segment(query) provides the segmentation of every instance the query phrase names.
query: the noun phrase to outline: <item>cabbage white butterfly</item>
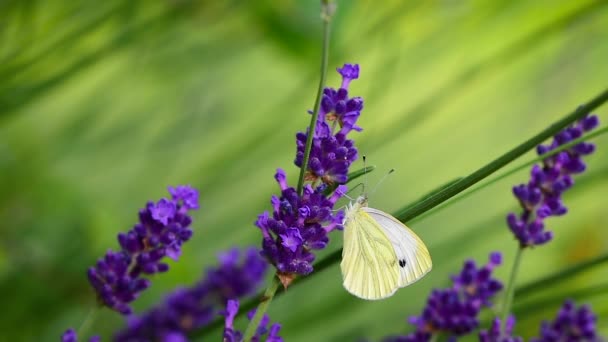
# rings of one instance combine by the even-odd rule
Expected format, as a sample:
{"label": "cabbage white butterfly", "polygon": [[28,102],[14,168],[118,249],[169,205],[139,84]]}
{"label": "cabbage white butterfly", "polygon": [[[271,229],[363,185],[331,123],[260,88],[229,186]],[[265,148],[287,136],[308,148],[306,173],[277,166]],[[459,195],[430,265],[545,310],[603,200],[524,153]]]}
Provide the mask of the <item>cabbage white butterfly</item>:
{"label": "cabbage white butterfly", "polygon": [[432,269],[432,262],[427,248],[420,238],[409,228],[388,213],[367,206],[367,195],[362,195],[349,205],[346,210],[344,226],[344,241],[341,265],[343,280],[343,285],[348,292],[362,299],[375,300],[386,298],[394,294],[398,288],[407,286],[420,279]]}

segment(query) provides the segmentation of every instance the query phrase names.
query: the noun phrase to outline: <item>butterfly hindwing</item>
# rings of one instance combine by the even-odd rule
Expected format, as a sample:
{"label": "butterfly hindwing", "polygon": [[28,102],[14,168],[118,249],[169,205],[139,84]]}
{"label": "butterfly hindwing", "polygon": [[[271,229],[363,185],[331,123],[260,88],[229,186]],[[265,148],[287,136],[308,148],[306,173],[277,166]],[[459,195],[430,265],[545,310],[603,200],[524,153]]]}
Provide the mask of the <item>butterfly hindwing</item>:
{"label": "butterfly hindwing", "polygon": [[373,300],[389,297],[400,287],[401,276],[396,252],[390,237],[374,218],[359,206],[347,214],[348,218],[345,225],[344,240],[344,245],[341,266],[344,282],[344,287],[351,293],[360,298]]}
{"label": "butterfly hindwing", "polygon": [[381,228],[388,237],[391,242],[399,262],[400,278],[399,283],[399,287],[403,287],[409,285],[418,280],[431,270],[432,266],[432,262],[427,248],[420,238],[410,229],[391,215],[376,209],[362,206],[361,210],[365,211]]}

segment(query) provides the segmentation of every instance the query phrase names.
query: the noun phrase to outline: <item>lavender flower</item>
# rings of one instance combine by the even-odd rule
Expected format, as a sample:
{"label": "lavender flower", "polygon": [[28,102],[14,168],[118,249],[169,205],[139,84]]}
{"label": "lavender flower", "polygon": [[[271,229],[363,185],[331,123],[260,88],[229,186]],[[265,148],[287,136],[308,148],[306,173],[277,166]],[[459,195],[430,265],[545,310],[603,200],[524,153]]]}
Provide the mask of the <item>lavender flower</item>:
{"label": "lavender flower", "polygon": [[[308,165],[303,165],[305,147],[309,132],[296,134],[297,150],[295,163],[299,168],[306,167],[304,180],[308,182],[301,197],[295,189],[287,185],[285,172],[279,168],[275,176],[281,190],[281,197],[273,196],[271,200],[273,211],[272,217],[267,211],[260,215],[255,223],[261,230],[263,235],[263,255],[277,268],[279,276],[284,286],[288,286],[296,275],[307,275],[313,271],[312,263],[316,257],[311,251],[325,248],[329,240],[327,235],[330,231],[342,228],[344,213],[340,211],[333,213],[333,208],[336,202],[346,191],[346,187],[341,185],[346,182],[350,165],[357,159],[358,155],[353,141],[346,138],[347,134],[353,130],[360,132],[361,128],[355,124],[363,107],[363,100],[358,97],[349,98],[348,91],[349,83],[359,77],[359,65],[347,64],[337,70],[342,76],[342,83],[340,89],[324,88],[319,114],[315,127]],[[326,191],[329,187],[339,185],[332,196],[327,197]]]}
{"label": "lavender flower", "polygon": [[[305,179],[316,185],[319,181],[328,184],[344,184],[347,180],[348,168],[359,157],[353,141],[345,138],[351,130],[359,131],[363,130],[355,124],[363,108],[363,100],[359,97],[348,98],[348,88],[351,81],[359,77],[359,65],[346,64],[337,70],[343,78],[341,87],[337,90],[329,87],[324,89],[318,119],[315,130],[309,161],[306,172]],[[296,135],[297,149],[295,165],[301,168],[303,161],[308,133],[301,132]]]}
{"label": "lavender flower", "polygon": [[523,339],[520,337],[513,337],[512,333],[515,323],[515,319],[512,315],[507,320],[504,332],[501,332],[501,322],[499,318],[496,318],[493,320],[491,328],[488,330],[484,330],[480,331],[479,336],[479,342],[523,342]]}
{"label": "lavender flower", "polygon": [[478,314],[483,307],[491,306],[491,300],[495,294],[501,290],[503,286],[497,279],[492,278],[492,272],[494,268],[501,264],[501,256],[497,251],[490,255],[488,263],[482,267],[477,267],[474,261],[470,260],[466,261],[462,270],[458,275],[452,276],[453,286],[446,289],[437,289],[432,292],[427,301],[427,305],[421,316],[414,316],[409,319],[410,323],[416,326],[416,331],[410,335],[402,337],[404,341],[429,341],[432,334],[440,332],[458,336],[468,334],[479,326]]}
{"label": "lavender flower", "polygon": [[[61,337],[61,342],[78,342],[77,334],[75,330],[70,328],[71,329],[66,330],[62,336]],[[101,341],[100,337],[98,336],[94,336],[89,339],[89,342],[97,342]]]}
{"label": "lavender flower", "polygon": [[273,196],[271,200],[274,209],[272,217],[266,212],[259,216],[255,223],[263,232],[263,249],[262,253],[282,274],[295,274],[306,275],[313,271],[312,263],[315,257],[311,250],[324,249],[329,240],[327,234],[336,229],[341,229],[344,216],[342,210],[334,214],[332,210],[336,202],[346,191],[346,186],[339,186],[331,197],[327,198],[324,193],[325,186],[320,186],[315,189],[306,184],[301,198],[294,188],[287,186],[286,176],[284,170],[278,169],[275,177],[280,187],[282,194],[280,198]]}
{"label": "lavender flower", "polygon": [[141,316],[133,316],[129,318],[128,327],[124,330],[118,333],[115,340],[119,342],[158,341],[187,341],[186,334],[190,331],[200,328],[210,323],[219,313],[218,307],[222,306],[230,299],[241,298],[252,295],[260,288],[268,266],[267,262],[261,258],[259,250],[252,247],[241,252],[237,247],[219,255],[219,267],[207,269],[205,278],[191,288],[181,288],[166,297],[164,304],[149,311]]}
{"label": "lavender flower", "polygon": [[[238,300],[228,300],[227,302],[226,309],[224,313],[225,317],[224,342],[243,342],[243,334],[234,328],[234,319],[238,312],[239,306]],[[268,326],[270,320],[268,316],[264,315],[256,332],[252,339],[252,342],[259,342],[263,341],[270,342],[283,342],[283,339],[278,334],[281,328],[280,324],[276,323],[272,324],[269,329]],[[247,314],[250,321],[255,313],[255,309]]]}
{"label": "lavender flower", "polygon": [[586,304],[577,309],[575,305],[571,300],[567,300],[559,311],[554,321],[550,323],[546,321],[542,323],[540,331],[540,337],[530,340],[533,342],[547,342],[570,341],[579,341],[598,342],[602,340],[596,335],[596,325],[597,317]]}
{"label": "lavender flower", "polygon": [[167,271],[170,266],[160,261],[167,256],[177,261],[181,253],[181,245],[190,239],[193,233],[190,227],[192,220],[187,211],[199,208],[198,199],[198,191],[188,186],[179,186],[175,188],[168,187],[173,199],[164,198],[155,203],[150,201],[139,213],[139,222],[128,232],[118,234],[118,240],[121,247],[120,251],[109,250],[103,258],[99,259],[96,265],[89,268],[88,275],[89,281],[97,293],[99,300],[106,306],[123,314],[129,314],[132,310],[128,304],[137,298],[138,294],[150,286],[150,281],[142,276]]}
{"label": "lavender flower", "polygon": [[[543,160],[542,166],[536,165],[532,168],[531,179],[527,184],[522,184],[514,187],[513,192],[520,202],[523,211],[519,216],[511,212],[507,217],[507,223],[522,247],[527,247],[544,244],[552,239],[552,232],[545,230],[544,220],[548,217],[564,215],[567,211],[561,200],[561,195],[573,185],[572,175],[581,173],[585,170],[586,166],[582,160],[583,156],[590,154],[595,150],[595,146],[589,143],[582,142]],[[567,128],[555,135],[551,144],[537,146],[537,152],[541,156],[575,139],[581,137],[583,133],[594,129],[600,121],[596,115],[585,117],[572,126]]]}

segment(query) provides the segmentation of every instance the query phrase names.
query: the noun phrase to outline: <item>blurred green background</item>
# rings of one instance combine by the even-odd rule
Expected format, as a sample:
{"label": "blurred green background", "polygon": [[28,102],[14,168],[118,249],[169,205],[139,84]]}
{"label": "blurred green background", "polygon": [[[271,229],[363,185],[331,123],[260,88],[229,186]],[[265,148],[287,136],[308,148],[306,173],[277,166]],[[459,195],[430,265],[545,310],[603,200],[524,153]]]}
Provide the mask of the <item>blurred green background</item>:
{"label": "blurred green background", "polygon": [[[260,243],[260,231],[251,224],[259,213],[270,208],[269,197],[278,190],[272,175],[277,166],[287,169],[290,183],[296,184],[294,133],[308,125],[307,109],[312,108],[318,76],[321,33],[318,1],[107,1],[98,2],[58,1],[1,1],[0,8],[0,287],[3,309],[0,327],[0,341],[54,341],[67,326],[78,326],[94,301],[84,270],[109,248],[117,248],[116,233],[131,228],[143,203],[166,195],[166,185],[191,184],[200,189],[202,208],[195,215],[195,235],[169,273],[155,277],[152,287],[134,305],[140,313],[176,286],[195,282],[221,249]],[[469,173],[529,137],[608,86],[608,3],[604,1],[422,1],[340,1],[333,28],[330,70],[347,62],[361,63],[361,78],[352,84],[350,93],[366,99],[360,122],[365,131],[354,135],[360,150],[379,169],[368,176],[372,185],[391,167],[398,170],[371,198],[371,205],[391,213],[447,181]],[[274,301],[268,313],[282,324],[285,341],[345,341],[408,332],[407,317],[419,312],[431,287],[445,286],[467,257],[484,264],[490,251],[504,251],[506,264],[497,273],[505,281],[516,246],[504,222],[505,214],[518,208],[509,188],[529,178],[524,170],[412,226],[427,243],[434,259],[434,271],[420,282],[381,302],[363,302],[343,291],[337,264]],[[606,196],[608,189],[608,136],[597,137],[598,151],[588,159],[589,169],[565,197],[569,215],[548,221],[556,236],[553,242],[525,253],[517,284],[521,285],[608,252]],[[515,301],[519,320],[515,330],[525,337],[536,336],[541,319],[553,317],[562,299],[578,289],[608,284],[608,267],[604,265]],[[608,291],[575,296],[574,300],[591,303],[600,318],[603,335],[608,334]],[[107,339],[124,321],[106,309],[92,328]],[[341,234],[334,232],[330,246],[321,256],[341,247]],[[338,87],[340,78],[332,70],[327,84]],[[597,110],[602,122],[608,121],[607,106]],[[541,306],[527,304],[549,298],[559,298]],[[219,330],[206,340],[219,341]]]}

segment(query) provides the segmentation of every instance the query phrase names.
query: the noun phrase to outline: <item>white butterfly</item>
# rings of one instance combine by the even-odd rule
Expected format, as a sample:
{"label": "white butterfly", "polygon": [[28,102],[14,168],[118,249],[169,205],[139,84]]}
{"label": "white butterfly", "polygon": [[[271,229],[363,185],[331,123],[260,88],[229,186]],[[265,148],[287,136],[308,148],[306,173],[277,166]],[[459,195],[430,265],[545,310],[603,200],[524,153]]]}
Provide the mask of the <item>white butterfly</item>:
{"label": "white butterfly", "polygon": [[410,229],[391,215],[376,209],[367,207],[367,198],[364,194],[348,206],[345,217],[344,240],[341,267],[344,288],[352,294],[363,299],[374,300],[386,298],[394,294],[398,288],[407,286],[420,279],[432,269],[432,262],[427,248],[420,238]]}

